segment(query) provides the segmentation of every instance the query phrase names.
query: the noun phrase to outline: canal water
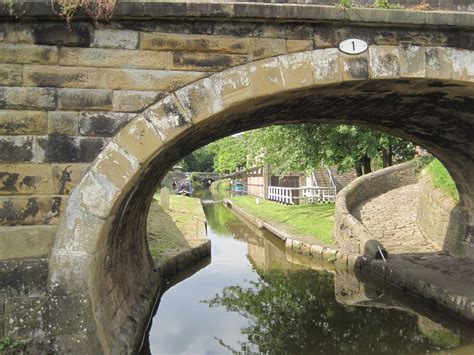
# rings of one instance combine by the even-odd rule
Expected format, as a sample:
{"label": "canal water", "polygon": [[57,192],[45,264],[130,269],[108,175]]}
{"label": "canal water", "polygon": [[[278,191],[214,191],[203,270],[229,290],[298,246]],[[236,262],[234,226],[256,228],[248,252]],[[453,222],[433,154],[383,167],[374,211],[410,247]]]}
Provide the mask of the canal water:
{"label": "canal water", "polygon": [[215,354],[238,353],[307,354],[415,354],[439,352],[445,354],[474,354],[474,331],[470,326],[429,311],[424,305],[415,305],[416,312],[406,306],[407,302],[389,296],[375,287],[360,282],[355,275],[336,270],[330,265],[320,265],[313,259],[285,252],[284,243],[272,234],[263,232],[240,220],[215,197],[208,195],[201,198],[208,222],[208,236],[212,243],[212,260],[208,259],[169,280],[166,289],[161,294],[158,306],[142,350],[142,354]]}

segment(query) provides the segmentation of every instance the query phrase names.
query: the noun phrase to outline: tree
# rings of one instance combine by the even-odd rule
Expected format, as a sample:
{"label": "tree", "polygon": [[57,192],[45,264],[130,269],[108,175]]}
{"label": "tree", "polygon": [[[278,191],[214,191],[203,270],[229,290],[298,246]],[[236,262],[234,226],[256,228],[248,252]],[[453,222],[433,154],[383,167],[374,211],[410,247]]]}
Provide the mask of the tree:
{"label": "tree", "polygon": [[209,172],[214,172],[214,153],[211,152],[207,146],[197,150],[183,158],[179,164],[186,171]]}
{"label": "tree", "polygon": [[229,136],[208,145],[208,150],[214,154],[214,167],[216,172],[225,173],[230,173],[247,166],[247,158],[248,148],[246,144],[246,135]]}

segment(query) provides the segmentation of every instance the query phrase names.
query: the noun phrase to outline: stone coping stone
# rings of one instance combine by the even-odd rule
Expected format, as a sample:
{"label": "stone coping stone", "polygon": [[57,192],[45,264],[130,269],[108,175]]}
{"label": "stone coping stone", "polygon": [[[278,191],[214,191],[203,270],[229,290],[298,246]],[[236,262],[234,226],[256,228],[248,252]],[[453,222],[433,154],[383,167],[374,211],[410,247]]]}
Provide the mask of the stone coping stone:
{"label": "stone coping stone", "polygon": [[[186,18],[246,19],[259,20],[279,20],[305,22],[340,22],[361,24],[366,23],[385,25],[400,25],[443,27],[474,28],[474,11],[427,11],[392,9],[356,8],[345,9],[337,6],[286,3],[282,4],[230,1],[220,2],[193,0],[163,1],[133,1],[119,0],[113,19],[123,19]],[[0,3],[0,17],[27,18],[59,18],[58,12],[53,10],[49,1],[30,1],[12,3],[4,2]],[[79,11],[75,14],[75,18],[86,18],[89,16],[83,11]]]}

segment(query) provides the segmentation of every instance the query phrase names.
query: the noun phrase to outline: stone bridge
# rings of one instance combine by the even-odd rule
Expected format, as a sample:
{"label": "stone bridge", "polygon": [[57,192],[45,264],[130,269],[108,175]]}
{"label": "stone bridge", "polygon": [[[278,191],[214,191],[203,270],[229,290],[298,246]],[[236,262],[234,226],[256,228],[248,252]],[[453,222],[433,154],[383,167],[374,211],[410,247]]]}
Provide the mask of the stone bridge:
{"label": "stone bridge", "polygon": [[[465,12],[362,9],[312,5],[288,4],[190,1],[186,2],[120,2],[110,22],[95,22],[79,13],[69,27],[44,2],[4,2],[0,9],[0,245],[0,334],[20,338],[34,338],[38,345],[57,352],[128,353],[136,349],[156,293],[156,282],[146,240],[146,215],[155,187],[170,167],[191,151],[229,134],[272,124],[322,122],[354,124],[387,132],[425,146],[446,165],[458,187],[465,224],[459,237],[462,255],[474,258],[474,16],[470,0],[451,0],[443,9]],[[340,41],[355,37],[368,43],[368,51],[355,55],[344,54],[338,48]],[[28,325],[19,321],[29,312],[37,312]],[[437,10],[439,1],[432,1],[432,7]]]}

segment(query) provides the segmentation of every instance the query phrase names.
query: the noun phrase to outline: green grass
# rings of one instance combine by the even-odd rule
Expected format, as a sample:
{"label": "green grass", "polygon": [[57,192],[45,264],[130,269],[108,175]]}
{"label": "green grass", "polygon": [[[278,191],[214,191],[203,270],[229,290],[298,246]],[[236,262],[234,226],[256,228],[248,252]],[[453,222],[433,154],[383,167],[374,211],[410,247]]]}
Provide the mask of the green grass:
{"label": "green grass", "polygon": [[427,165],[426,169],[434,187],[439,189],[445,193],[453,199],[457,203],[459,203],[459,195],[456,186],[449,173],[440,161],[435,159]]}
{"label": "green grass", "polygon": [[285,205],[270,201],[261,200],[259,206],[255,202],[255,197],[247,196],[232,197],[236,205],[244,209],[258,218],[284,225],[288,231],[293,233],[313,236],[324,243],[331,243],[334,241],[333,232],[335,208],[335,204],[313,204],[291,205]]}

